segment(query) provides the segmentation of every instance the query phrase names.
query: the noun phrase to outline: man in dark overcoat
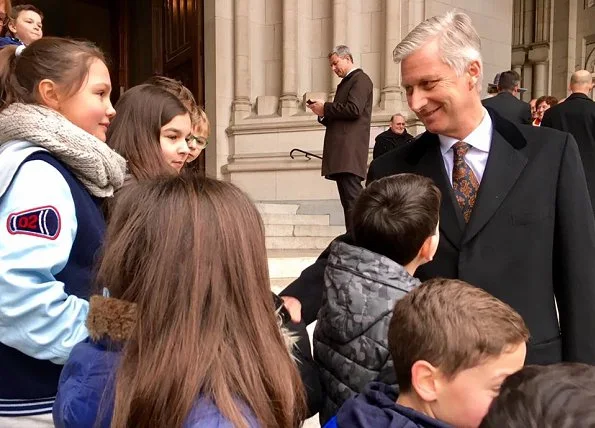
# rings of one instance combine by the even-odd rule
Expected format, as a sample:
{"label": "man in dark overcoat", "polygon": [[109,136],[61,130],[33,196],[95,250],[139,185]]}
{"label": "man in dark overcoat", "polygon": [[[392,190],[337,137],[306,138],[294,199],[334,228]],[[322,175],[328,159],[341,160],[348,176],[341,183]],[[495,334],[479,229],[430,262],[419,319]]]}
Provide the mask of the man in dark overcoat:
{"label": "man in dark overcoat", "polygon": [[[421,280],[438,277],[461,279],[481,288],[508,304],[522,316],[530,331],[526,360],[527,364],[547,364],[565,362],[595,363],[595,222],[577,142],[571,134],[549,128],[518,125],[483,107],[480,100],[479,90],[483,69],[480,38],[466,14],[452,11],[424,21],[400,42],[394,52],[395,61],[401,62],[401,81],[407,95],[408,105],[424,124],[427,131],[414,141],[373,161],[368,171],[368,182],[399,173],[413,173],[432,178],[442,193],[439,228],[440,242],[434,259],[417,270],[415,274]],[[314,320],[322,299],[326,252],[281,293],[302,301],[302,316],[307,323]]]}
{"label": "man in dark overcoat", "polygon": [[595,103],[590,97],[593,86],[593,79],[591,73],[586,70],[579,70],[572,74],[569,87],[572,93],[564,101],[545,111],[541,126],[549,127],[571,133],[577,142],[586,177],[592,204],[595,210]]}
{"label": "man in dark overcoat", "polygon": [[368,75],[361,69],[354,66],[352,54],[347,46],[339,45],[328,56],[330,67],[335,74],[342,79],[337,88],[336,93],[332,102],[324,102],[324,100],[309,100],[308,106],[318,117],[319,122],[326,127],[323,151],[322,169],[321,173],[325,178],[336,181],[341,202],[344,211],[346,228],[350,230],[350,212],[355,200],[362,189],[361,182],[366,176],[369,147],[373,85]]}

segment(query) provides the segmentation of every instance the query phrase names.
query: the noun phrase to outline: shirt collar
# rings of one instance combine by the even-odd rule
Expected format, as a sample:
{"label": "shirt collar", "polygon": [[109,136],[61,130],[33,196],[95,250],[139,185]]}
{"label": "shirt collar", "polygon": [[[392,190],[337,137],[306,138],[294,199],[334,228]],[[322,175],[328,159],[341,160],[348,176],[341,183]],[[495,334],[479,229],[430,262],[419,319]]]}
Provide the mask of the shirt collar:
{"label": "shirt collar", "polygon": [[490,149],[492,136],[493,124],[490,116],[486,109],[483,107],[484,114],[480,123],[468,136],[461,140],[443,135],[438,134],[442,155],[445,155],[457,141],[463,141],[475,148],[488,154]]}
{"label": "shirt collar", "polygon": [[346,77],[354,71],[358,69],[358,67],[353,67],[352,69],[348,71],[344,77],[344,78]]}

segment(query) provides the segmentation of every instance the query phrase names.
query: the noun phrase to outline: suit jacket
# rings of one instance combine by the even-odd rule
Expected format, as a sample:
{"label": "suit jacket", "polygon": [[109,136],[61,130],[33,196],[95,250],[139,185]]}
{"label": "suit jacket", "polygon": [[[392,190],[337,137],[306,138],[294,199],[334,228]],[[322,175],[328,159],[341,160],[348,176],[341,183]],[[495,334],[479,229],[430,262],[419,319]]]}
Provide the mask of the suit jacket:
{"label": "suit jacket", "polygon": [[362,180],[366,177],[369,144],[372,104],[372,94],[373,84],[367,74],[362,69],[355,69],[339,83],[333,102],[324,103],[324,116],[318,120],[326,127],[324,142],[322,166],[322,175],[332,179],[332,175],[340,173],[349,173],[359,176]]}
{"label": "suit jacket", "polygon": [[376,136],[375,141],[373,152],[373,159],[374,159],[403,144],[405,144],[412,140],[414,137],[405,130],[402,134],[396,134],[390,128]]}
{"label": "suit jacket", "polygon": [[573,93],[563,102],[552,107],[545,112],[541,126],[548,127],[571,133],[577,142],[582,162],[586,177],[592,204],[595,210],[595,102],[586,95],[581,93]]}
{"label": "suit jacket", "polygon": [[531,124],[532,120],[530,106],[529,104],[518,99],[515,96],[508,92],[500,92],[494,97],[483,99],[482,103],[485,107],[489,107],[496,111],[501,116],[516,124]]}
{"label": "suit jacket", "polygon": [[[570,134],[550,129],[515,125],[489,110],[494,126],[490,152],[473,211],[466,225],[446,173],[437,135],[427,132],[411,143],[373,161],[369,169],[368,182],[397,173],[415,173],[432,178],[443,194],[440,215],[440,243],[434,260],[418,269],[416,276],[422,280],[436,277],[459,278],[484,289],[516,309],[526,321],[531,334],[526,364],[545,364],[567,361],[595,364],[595,261],[595,225],[583,170],[576,143]],[[322,293],[325,252],[314,265],[308,268],[282,294],[302,298],[305,321],[315,312],[309,305],[319,305]],[[554,302],[555,296],[559,311],[559,325]]]}

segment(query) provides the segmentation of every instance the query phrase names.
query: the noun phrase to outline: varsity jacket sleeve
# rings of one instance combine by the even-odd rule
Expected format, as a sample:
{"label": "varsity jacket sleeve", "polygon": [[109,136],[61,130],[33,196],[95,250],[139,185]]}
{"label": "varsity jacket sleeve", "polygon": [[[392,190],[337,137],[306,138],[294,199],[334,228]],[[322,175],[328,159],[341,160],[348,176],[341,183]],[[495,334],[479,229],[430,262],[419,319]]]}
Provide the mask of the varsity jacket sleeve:
{"label": "varsity jacket sleeve", "polygon": [[88,311],[88,301],[65,293],[64,284],[54,278],[66,266],[77,230],[75,208],[68,184],[57,170],[43,161],[31,161],[23,164],[15,176],[8,190],[0,199],[0,342],[36,359],[49,360],[57,364],[64,364],[75,344],[85,339],[88,335],[85,323]]}

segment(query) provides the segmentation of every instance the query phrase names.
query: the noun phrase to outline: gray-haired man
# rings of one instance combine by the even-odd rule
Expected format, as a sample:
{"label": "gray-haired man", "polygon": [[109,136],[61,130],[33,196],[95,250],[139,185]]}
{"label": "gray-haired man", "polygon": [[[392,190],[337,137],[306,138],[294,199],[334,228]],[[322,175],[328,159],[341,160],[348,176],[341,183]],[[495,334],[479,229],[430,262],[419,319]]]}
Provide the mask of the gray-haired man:
{"label": "gray-haired man", "polygon": [[330,66],[334,73],[342,79],[337,88],[333,102],[326,102],[322,100],[309,100],[308,107],[319,116],[318,121],[326,127],[324,142],[322,168],[322,175],[328,179],[336,181],[340,198],[344,211],[346,228],[350,230],[350,214],[351,208],[362,188],[361,181],[366,177],[372,105],[372,93],[373,85],[368,75],[354,65],[352,55],[347,46],[339,45],[328,56]]}

